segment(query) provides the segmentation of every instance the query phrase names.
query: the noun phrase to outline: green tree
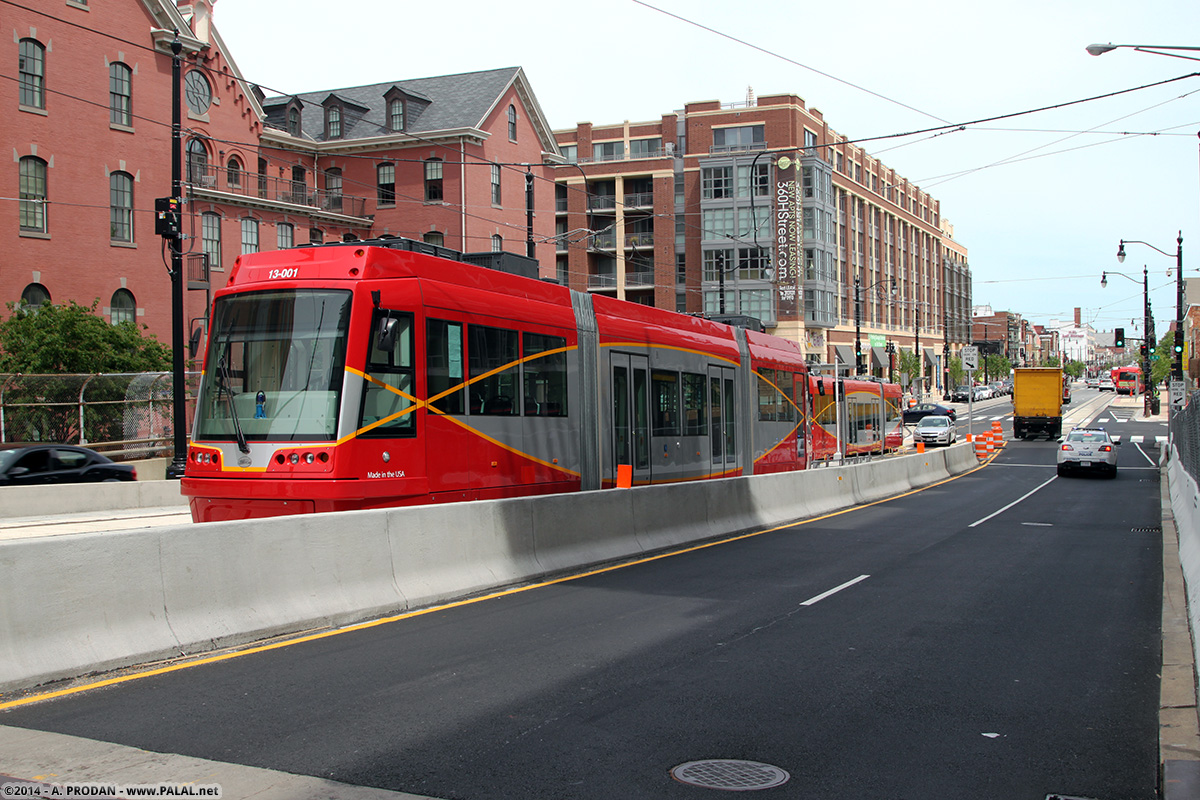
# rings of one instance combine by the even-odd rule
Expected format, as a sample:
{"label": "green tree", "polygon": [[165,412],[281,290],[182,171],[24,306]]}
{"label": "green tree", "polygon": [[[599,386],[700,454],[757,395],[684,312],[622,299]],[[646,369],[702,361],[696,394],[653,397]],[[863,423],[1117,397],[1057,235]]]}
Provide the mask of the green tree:
{"label": "green tree", "polygon": [[964,368],[960,357],[955,356],[950,359],[948,371],[949,375],[950,386],[946,387],[946,391],[949,392],[955,387],[964,385],[966,381],[966,372]]}
{"label": "green tree", "polygon": [[1065,374],[1073,378],[1078,378],[1083,375],[1085,368],[1085,363],[1075,360],[1070,360],[1063,369],[1064,373]]}
{"label": "green tree", "polygon": [[[131,321],[113,325],[97,314],[98,300],[89,307],[72,302],[59,306],[45,304],[33,309],[20,304],[8,304],[11,315],[0,323],[0,373],[23,373],[5,389],[6,433],[11,440],[79,441],[81,437],[78,398],[85,381],[67,376],[82,374],[166,372],[171,368],[170,350]],[[127,402],[128,379],[95,378],[87,380],[84,431],[89,442],[124,440],[124,421],[131,407]]]}
{"label": "green tree", "polygon": [[1168,330],[1159,341],[1153,353],[1156,357],[1151,364],[1151,384],[1156,387],[1170,374],[1173,356],[1174,333]]}
{"label": "green tree", "polygon": [[145,335],[135,322],[112,324],[97,314],[99,299],[89,307],[70,301],[64,305],[42,305],[33,310],[19,304],[9,303],[10,316],[0,323],[0,372],[35,374],[120,373],[170,370],[171,352],[152,335]]}
{"label": "green tree", "polygon": [[[1008,377],[1011,370],[1011,363],[1008,358],[1000,354],[993,353],[985,356],[985,368],[986,374],[990,380],[995,380]],[[982,381],[982,375],[978,377]]]}
{"label": "green tree", "polygon": [[917,354],[907,350],[899,350],[899,372],[908,374],[910,381],[914,383],[922,377],[920,372],[921,366],[921,360]]}

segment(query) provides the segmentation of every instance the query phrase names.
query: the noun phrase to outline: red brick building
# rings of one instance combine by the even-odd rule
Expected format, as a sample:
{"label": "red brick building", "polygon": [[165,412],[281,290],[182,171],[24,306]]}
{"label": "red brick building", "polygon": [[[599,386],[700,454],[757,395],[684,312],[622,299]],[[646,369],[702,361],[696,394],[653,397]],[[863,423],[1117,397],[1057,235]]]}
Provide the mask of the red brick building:
{"label": "red brick building", "polygon": [[940,202],[829,127],[821,113],[793,94],[724,105],[716,101],[693,103],[656,121],[600,126],[588,123],[555,134],[566,163],[557,170],[557,278],[576,288],[686,312],[749,318],[769,331],[802,343],[812,360],[855,367],[857,328],[866,373],[887,375],[887,345],[920,352],[927,389],[940,383],[943,354],[968,343],[971,296],[966,249],[953,241],[952,227],[942,224]]}
{"label": "red brick building", "polygon": [[[189,333],[203,330],[211,289],[222,286],[228,269],[241,253],[357,236],[402,235],[465,251],[500,250],[524,254],[531,239],[543,264],[553,264],[552,168],[542,164],[557,153],[552,135],[522,70],[517,67],[268,98],[240,72],[213,22],[213,0],[176,5],[168,0],[42,0],[35,11],[12,5],[4,14],[13,31],[7,62],[16,80],[0,81],[0,135],[14,148],[5,195],[11,223],[3,237],[0,302],[93,302],[115,322],[133,318],[170,343],[171,316],[169,260],[154,229],[154,199],[172,195],[172,41],[177,30],[182,49],[183,244],[186,276],[185,324]],[[533,187],[534,223],[527,229],[527,183]]]}

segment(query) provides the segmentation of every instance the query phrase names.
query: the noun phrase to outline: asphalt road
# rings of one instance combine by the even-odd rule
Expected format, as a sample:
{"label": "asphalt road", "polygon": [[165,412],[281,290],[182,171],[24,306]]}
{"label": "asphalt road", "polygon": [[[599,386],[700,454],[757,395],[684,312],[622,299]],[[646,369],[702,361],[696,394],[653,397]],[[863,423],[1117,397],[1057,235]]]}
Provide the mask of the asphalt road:
{"label": "asphalt road", "polygon": [[1055,442],[1012,442],[990,466],[933,488],[793,527],[352,632],[14,709],[0,715],[0,723],[443,798],[689,798],[706,792],[671,779],[669,769],[696,759],[744,759],[774,765],[791,775],[772,797],[1042,799],[1051,794],[1118,800],[1150,800],[1156,796],[1162,564],[1157,469],[1124,444],[1117,479],[1055,477]]}

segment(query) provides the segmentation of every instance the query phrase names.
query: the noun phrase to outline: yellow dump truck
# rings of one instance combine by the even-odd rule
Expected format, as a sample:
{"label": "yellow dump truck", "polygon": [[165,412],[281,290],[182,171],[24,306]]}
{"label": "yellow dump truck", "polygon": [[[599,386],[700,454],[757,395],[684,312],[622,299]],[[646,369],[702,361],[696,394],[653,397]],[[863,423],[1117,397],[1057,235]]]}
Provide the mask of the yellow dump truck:
{"label": "yellow dump truck", "polygon": [[1052,440],[1062,434],[1062,409],[1064,394],[1062,369],[1052,367],[1036,367],[1032,368],[1018,368],[1014,370],[1013,401],[1013,436],[1018,439],[1044,432]]}

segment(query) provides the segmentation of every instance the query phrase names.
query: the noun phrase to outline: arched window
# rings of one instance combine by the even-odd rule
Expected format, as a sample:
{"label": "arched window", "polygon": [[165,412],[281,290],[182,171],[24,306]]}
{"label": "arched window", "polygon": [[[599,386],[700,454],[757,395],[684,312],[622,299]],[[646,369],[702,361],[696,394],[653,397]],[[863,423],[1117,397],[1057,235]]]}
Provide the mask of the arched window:
{"label": "arched window", "polygon": [[110,239],[114,242],[133,243],[133,177],[129,173],[117,171],[110,174]]}
{"label": "arched window", "polygon": [[20,231],[44,233],[48,231],[46,210],[47,190],[47,162],[35,156],[28,156],[20,159],[19,170]]}
{"label": "arched window", "polygon": [[242,246],[241,250],[242,254],[259,253],[259,221],[253,218],[247,217],[241,219],[241,242]]}
{"label": "arched window", "polygon": [[425,232],[423,236],[424,242],[438,246],[444,246],[444,234],[436,231]]}
{"label": "arched window", "polygon": [[277,245],[278,249],[286,249],[294,246],[294,225],[291,223],[285,223],[281,222],[277,224]]}
{"label": "arched window", "polygon": [[131,105],[132,82],[131,77],[132,73],[128,66],[119,62],[115,62],[109,65],[110,81],[110,123],[129,127],[133,125]]}
{"label": "arched window", "polygon": [[202,252],[209,256],[209,268],[221,268],[221,215],[213,212],[204,212],[201,216],[201,240]]}
{"label": "arched window", "polygon": [[242,178],[244,170],[242,163],[235,155],[227,161],[227,187],[232,190],[240,189],[242,184]]}
{"label": "arched window", "polygon": [[510,104],[507,109],[508,125],[508,136],[511,141],[517,141],[517,115],[515,107]]}
{"label": "arched window", "polygon": [[294,107],[288,110],[288,132],[294,136],[300,136],[301,130],[300,110]]}
{"label": "arched window", "polygon": [[342,133],[342,120],[340,107],[331,107],[327,109],[326,118],[326,139],[336,139],[341,137]]}
{"label": "arched window", "polygon": [[399,99],[393,99],[389,104],[389,129],[394,132],[399,132],[404,130],[405,115],[404,102]]}
{"label": "arched window", "polygon": [[494,234],[491,238],[492,252],[502,252],[503,248],[503,241],[502,236],[498,234]]}
{"label": "arched window", "polygon": [[111,324],[115,325],[125,322],[136,322],[136,305],[134,297],[127,289],[122,288],[113,293],[110,305],[110,318]]}
{"label": "arched window", "polygon": [[208,174],[208,149],[200,138],[191,138],[187,143],[187,181],[195,186],[211,186],[215,184],[215,177]]}
{"label": "arched window", "polygon": [[21,303],[27,308],[33,310],[42,305],[49,303],[51,299],[48,290],[42,285],[38,283],[31,283],[24,288],[21,297]]}
{"label": "arched window", "polygon": [[45,47],[35,39],[21,39],[19,43],[19,105],[41,109],[45,109]]}

